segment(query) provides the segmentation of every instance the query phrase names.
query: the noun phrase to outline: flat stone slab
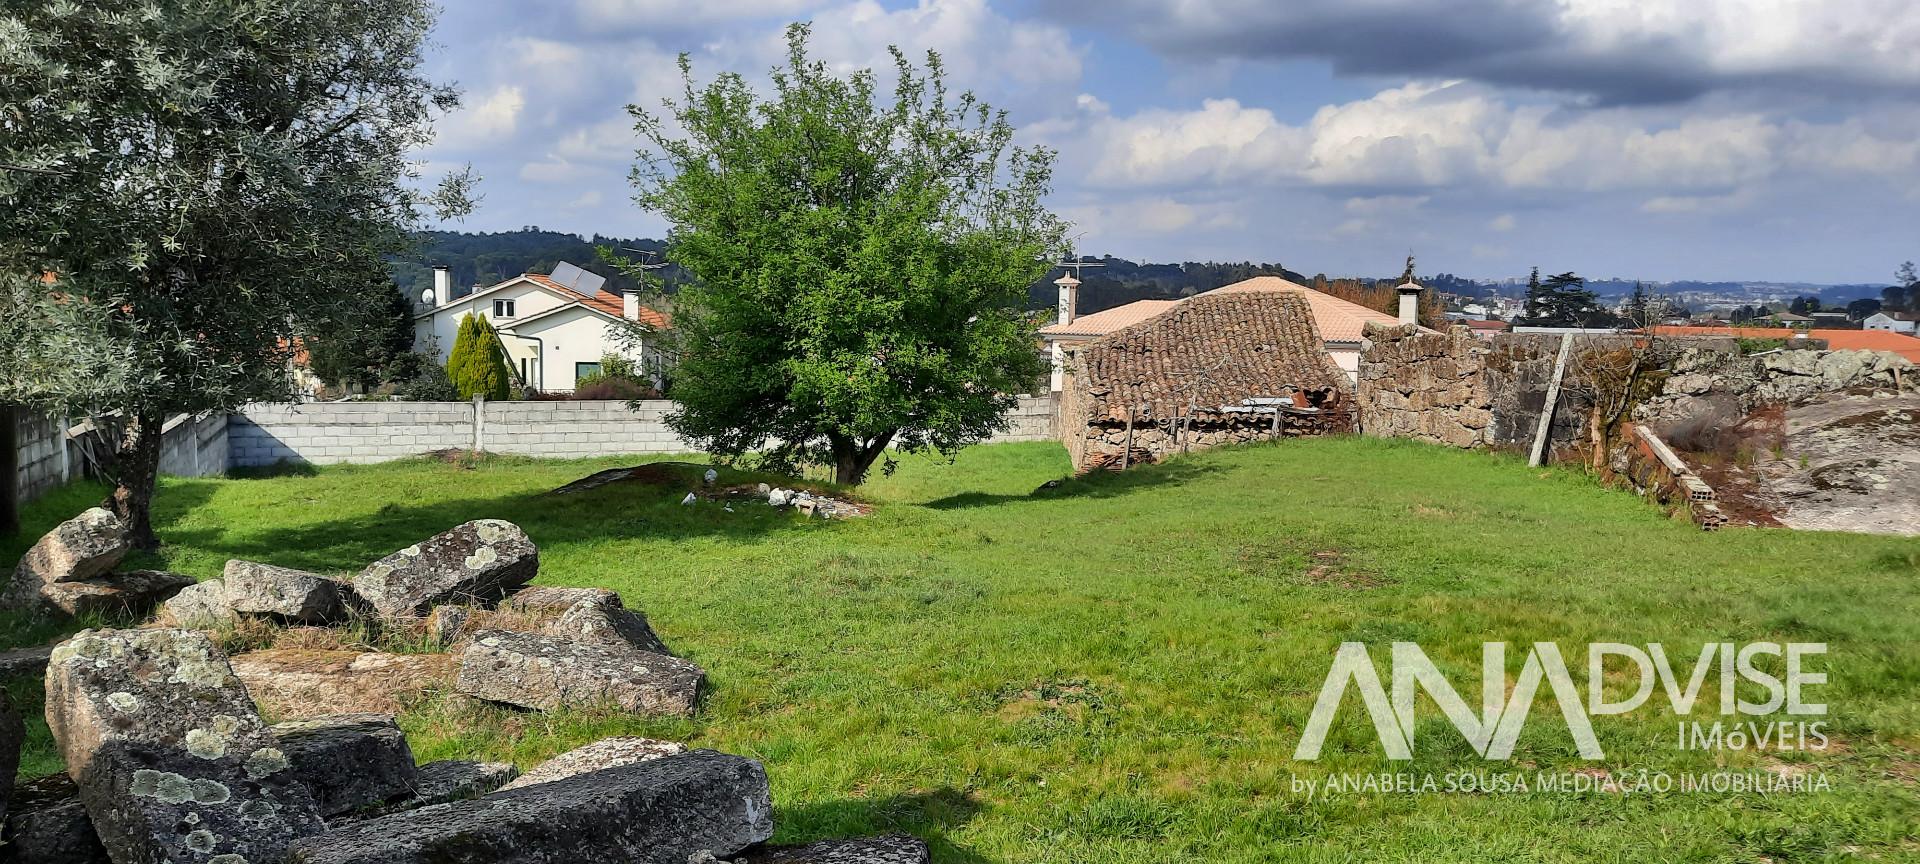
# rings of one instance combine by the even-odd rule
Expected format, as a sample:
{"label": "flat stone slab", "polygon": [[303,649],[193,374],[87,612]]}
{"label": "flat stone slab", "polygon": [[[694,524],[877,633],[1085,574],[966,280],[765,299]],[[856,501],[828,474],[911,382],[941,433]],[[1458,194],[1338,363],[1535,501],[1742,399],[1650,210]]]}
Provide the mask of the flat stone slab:
{"label": "flat stone slab", "polygon": [[334,817],[400,800],[412,795],[419,780],[410,747],[391,714],[355,713],[276,724],[270,729],[290,761],[294,775],[307,786],[323,816]]}
{"label": "flat stone slab", "polygon": [[5,824],[4,836],[7,844],[0,847],[0,861],[9,864],[111,864],[111,860],[95,833],[92,821],[78,795],[78,788],[66,774],[56,774],[19,784],[14,791]]}
{"label": "flat stone slab", "polygon": [[539,786],[496,793],[480,799],[443,804],[344,826],[330,833],[296,840],[287,864],[598,864],[685,864],[698,852],[727,856],[770,837],[773,829],[770,793],[764,768],[755,760],[709,751],[696,752],[598,771]]}
{"label": "flat stone slab", "polygon": [[533,579],[538,570],[538,550],[520,527],[504,520],[486,519],[465,523],[422,542],[393,553],[370,565],[352,581],[354,590],[383,618],[410,618],[425,615],[437,604],[497,601]]}
{"label": "flat stone slab", "polygon": [[37,678],[43,676],[50,656],[55,646],[47,645],[34,647],[17,649],[0,653],[0,677],[10,677],[30,675]]}
{"label": "flat stone slab", "polygon": [[325,624],[337,621],[344,617],[346,605],[343,599],[340,584],[324,576],[304,571],[244,560],[228,560],[222,575],[227,606],[236,612],[268,616],[287,621],[310,624]]}
{"label": "flat stone slab", "polygon": [[498,790],[520,774],[513,764],[449,760],[417,766],[416,783],[411,796],[387,805],[347,814],[332,822],[339,825],[449,802],[476,798]]}
{"label": "flat stone slab", "polygon": [[521,590],[503,602],[495,619],[524,615],[532,619],[532,626],[488,626],[484,629],[520,630],[613,647],[630,647],[661,654],[672,654],[651,628],[644,616],[626,608],[620,594],[607,589],[536,586]]}
{"label": "flat stone slab", "polygon": [[184,629],[84,630],[53,650],[46,678],[46,718],[104,848],[118,862],[222,862],[280,860],[290,840],[325,830],[310,792],[288,769],[289,762],[222,654],[204,634]]}
{"label": "flat stone slab", "polygon": [[613,707],[640,714],[691,716],[705,672],[688,661],[662,654],[578,643],[541,635],[500,631],[483,631],[474,635],[460,656],[456,684],[457,691],[480,698],[544,711],[562,707]]}
{"label": "flat stone slab", "polygon": [[207,630],[220,629],[231,625],[238,620],[227,599],[224,580],[213,579],[186,586],[164,602],[162,607],[166,621],[178,627]]}
{"label": "flat stone slab", "polygon": [[233,671],[244,683],[261,710],[280,720],[311,719],[333,714],[364,713],[396,714],[433,692],[451,690],[454,676],[454,658],[445,654],[402,654],[302,649],[273,649],[238,655],[231,660]]}
{"label": "flat stone slab", "polygon": [[601,740],[561,754],[545,761],[501,788],[512,789],[548,783],[604,769],[683,754],[688,750],[682,743],[635,737],[616,737]]}
{"label": "flat stone slab", "polygon": [[165,571],[134,570],[107,574],[83,580],[48,583],[41,586],[37,598],[40,611],[75,617],[98,615],[144,616],[156,606],[196,583],[193,577]]}
{"label": "flat stone slab", "polygon": [[884,835],[878,837],[842,840],[830,840],[802,845],[760,847],[734,858],[731,864],[929,864],[930,851],[924,840],[908,835]]}

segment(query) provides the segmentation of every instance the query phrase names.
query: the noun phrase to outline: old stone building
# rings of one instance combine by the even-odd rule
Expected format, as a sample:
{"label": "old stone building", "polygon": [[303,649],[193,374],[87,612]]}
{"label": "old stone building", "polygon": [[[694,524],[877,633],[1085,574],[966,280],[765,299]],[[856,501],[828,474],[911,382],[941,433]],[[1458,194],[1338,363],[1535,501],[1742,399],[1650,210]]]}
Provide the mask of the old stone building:
{"label": "old stone building", "polygon": [[1065,377],[1059,427],[1077,473],[1155,462],[1171,454],[1223,444],[1352,430],[1353,395],[1348,377],[1326,351],[1309,304],[1297,291],[1245,291],[1199,295],[1174,304],[1159,314],[1081,346]]}

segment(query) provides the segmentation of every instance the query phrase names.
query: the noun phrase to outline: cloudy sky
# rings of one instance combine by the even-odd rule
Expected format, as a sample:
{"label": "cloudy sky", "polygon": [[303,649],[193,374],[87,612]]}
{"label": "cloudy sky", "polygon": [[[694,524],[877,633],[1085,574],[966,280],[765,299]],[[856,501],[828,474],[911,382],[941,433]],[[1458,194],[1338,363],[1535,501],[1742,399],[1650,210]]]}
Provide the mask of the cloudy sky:
{"label": "cloudy sky", "polygon": [[666,225],[631,202],[627,173],[638,145],[624,106],[656,106],[679,87],[675,55],[690,53],[698,76],[731,69],[761,80],[780,55],[786,22],[814,21],[815,53],[842,68],[886,67],[886,46],[941,51],[956,83],[1010,110],[1024,140],[1060,151],[1053,206],[1075,224],[1078,251],[1150,261],[1263,259],[1309,273],[1391,275],[1410,249],[1427,271],[1487,278],[1521,275],[1530,265],[1607,277],[1883,282],[1900,261],[1920,257],[1920,5],[1910,0],[836,0],[445,0],[432,72],[464,87],[466,106],[442,120],[428,171],[468,162],[483,176],[484,205],[459,228],[496,231],[531,225],[586,234],[664,236]]}

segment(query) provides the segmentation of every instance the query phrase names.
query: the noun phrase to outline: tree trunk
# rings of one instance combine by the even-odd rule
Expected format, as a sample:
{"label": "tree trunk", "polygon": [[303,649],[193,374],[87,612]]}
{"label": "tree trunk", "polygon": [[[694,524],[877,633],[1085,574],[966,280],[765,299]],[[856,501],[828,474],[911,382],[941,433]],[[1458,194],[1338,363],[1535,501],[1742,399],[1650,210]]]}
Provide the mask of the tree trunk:
{"label": "tree trunk", "polygon": [[116,487],[102,505],[124,521],[128,526],[130,539],[135,548],[150,551],[159,548],[159,541],[151,525],[151,503],[157,479],[163,434],[164,418],[153,415],[139,415],[130,419],[115,452],[113,463]]}
{"label": "tree trunk", "polygon": [[13,405],[0,404],[0,537],[11,536],[18,532],[18,505],[17,422],[18,412]]}
{"label": "tree trunk", "polygon": [[837,436],[829,436],[834,462],[836,485],[856,486],[863,482],[870,467],[885,451],[896,431],[890,430],[863,445],[856,440]]}

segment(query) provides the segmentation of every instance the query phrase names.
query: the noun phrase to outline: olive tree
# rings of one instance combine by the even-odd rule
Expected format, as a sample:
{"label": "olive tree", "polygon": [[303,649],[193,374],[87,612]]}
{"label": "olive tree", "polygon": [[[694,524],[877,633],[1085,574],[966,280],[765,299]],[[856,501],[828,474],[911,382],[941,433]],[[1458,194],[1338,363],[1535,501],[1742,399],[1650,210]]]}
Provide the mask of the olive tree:
{"label": "olive tree", "polygon": [[[30,310],[37,324],[26,333],[1,330],[0,400],[93,418],[111,445],[97,467],[115,487],[106,505],[125,519],[142,547],[157,544],[148,516],[165,421],[182,412],[210,412],[291,395],[290,363],[305,338],[324,336],[345,319],[384,255],[400,249],[426,206],[454,216],[470,208],[470,177],[463,172],[422,193],[410,154],[430,140],[432,115],[456,106],[457,94],[417,71],[435,10],[423,0],[139,0],[129,3],[20,0],[0,10],[0,272],[7,280],[9,305]],[[89,380],[75,370],[110,369],[107,379]]]}
{"label": "olive tree", "polygon": [[634,174],[639,202],[668,219],[670,256],[690,277],[676,308],[673,395],[680,406],[667,421],[683,436],[725,459],[761,449],[770,465],[831,464],[838,482],[857,485],[889,447],[950,452],[1004,427],[1003,413],[1044,369],[1035,338],[1036,317],[1025,310],[1027,289],[1062,247],[1063,225],[1040,203],[1049,188],[1053,152],[1015,147],[1007,117],[969,94],[949,95],[937,53],[919,68],[896,49],[891,94],[882,94],[870,69],[839,78],[807,55],[807,27],[789,28],[787,64],[771,73],[772,95],[763,99],[739,74],[728,73],[697,87],[687,57],[680,58],[684,92],[661,114],[630,108],[650,148]]}

